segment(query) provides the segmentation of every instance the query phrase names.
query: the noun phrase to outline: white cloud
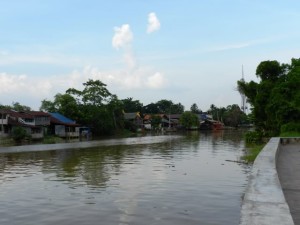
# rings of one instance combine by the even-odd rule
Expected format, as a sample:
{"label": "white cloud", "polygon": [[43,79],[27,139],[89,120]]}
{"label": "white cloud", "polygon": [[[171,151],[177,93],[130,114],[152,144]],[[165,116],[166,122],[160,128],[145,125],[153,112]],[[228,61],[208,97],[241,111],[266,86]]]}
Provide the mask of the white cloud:
{"label": "white cloud", "polygon": [[160,29],[160,22],[157,17],[155,13],[153,12],[151,12],[150,14],[149,12],[148,19],[147,33],[151,33]]}
{"label": "white cloud", "polygon": [[150,88],[155,89],[159,89],[164,87],[165,85],[166,87],[167,82],[162,74],[158,72],[157,71],[154,75],[150,76],[147,78],[147,82],[146,85]]}
{"label": "white cloud", "polygon": [[57,76],[37,77],[25,75],[16,75],[4,73],[0,73],[0,81],[1,85],[0,94],[1,97],[0,104],[10,104],[13,102],[19,102],[22,104],[28,105],[37,110],[41,102],[44,99],[52,100],[56,93],[64,93],[69,88],[75,88],[81,90],[83,87],[83,83],[90,79],[98,79],[107,84],[110,91],[118,95],[118,91],[145,91],[143,90],[161,89],[167,85],[167,81],[163,75],[159,72],[153,73],[152,69],[146,68],[139,68],[132,70],[106,71],[100,71],[97,67],[87,66],[80,70],[81,71],[75,70],[71,73]]}
{"label": "white cloud", "polygon": [[125,47],[129,45],[133,39],[133,34],[131,31],[129,24],[125,24],[120,27],[115,27],[114,29],[115,33],[112,40],[112,46],[117,49]]}
{"label": "white cloud", "polygon": [[119,50],[120,48],[124,51],[123,58],[124,63],[126,64],[129,69],[132,69],[136,67],[136,59],[134,55],[132,50],[131,43],[133,39],[133,34],[130,28],[130,26],[129,24],[125,24],[120,27],[114,27],[115,33],[112,39],[112,45],[115,49]]}

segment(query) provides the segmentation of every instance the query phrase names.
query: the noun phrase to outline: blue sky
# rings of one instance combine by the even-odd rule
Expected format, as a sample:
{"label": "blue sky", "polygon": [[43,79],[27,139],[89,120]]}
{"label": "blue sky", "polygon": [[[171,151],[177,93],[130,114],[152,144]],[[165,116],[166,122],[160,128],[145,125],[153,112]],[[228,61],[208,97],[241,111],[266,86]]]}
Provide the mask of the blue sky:
{"label": "blue sky", "polygon": [[265,60],[277,60],[282,63],[289,63],[292,58],[299,58],[300,42],[300,1],[296,0],[281,1],[277,0],[212,0],[208,1],[198,0],[181,1],[177,0],[113,0],[107,1],[97,0],[64,0],[0,0],[0,104],[10,104],[15,101],[30,106],[34,109],[38,109],[42,99],[52,100],[55,93],[64,93],[70,86],[82,90],[82,83],[90,79],[99,79],[106,84],[109,90],[121,99],[129,97],[141,101],[144,105],[163,99],[168,99],[176,103],[180,102],[188,109],[195,102],[201,110],[207,110],[212,103],[218,106],[226,106],[230,104],[241,104],[239,93],[235,91],[236,81],[241,78],[243,64],[245,80],[256,80],[255,71],[258,64]]}

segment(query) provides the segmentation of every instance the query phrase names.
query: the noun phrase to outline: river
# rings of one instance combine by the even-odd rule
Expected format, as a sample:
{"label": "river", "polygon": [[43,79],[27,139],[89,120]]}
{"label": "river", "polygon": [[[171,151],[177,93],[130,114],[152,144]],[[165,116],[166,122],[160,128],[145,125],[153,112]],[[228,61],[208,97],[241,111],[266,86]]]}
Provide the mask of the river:
{"label": "river", "polygon": [[233,162],[241,157],[245,148],[241,132],[233,131],[223,131],[215,133],[190,132],[183,134],[181,138],[172,139],[159,137],[163,141],[143,144],[102,146],[84,149],[45,151],[14,153],[0,153],[0,224],[23,225],[41,224],[46,225],[88,225],[101,224],[110,225],[114,224],[123,225],[155,225],[176,225],[187,224],[216,225],[239,224],[241,202],[247,183],[247,178],[250,168],[246,165]]}

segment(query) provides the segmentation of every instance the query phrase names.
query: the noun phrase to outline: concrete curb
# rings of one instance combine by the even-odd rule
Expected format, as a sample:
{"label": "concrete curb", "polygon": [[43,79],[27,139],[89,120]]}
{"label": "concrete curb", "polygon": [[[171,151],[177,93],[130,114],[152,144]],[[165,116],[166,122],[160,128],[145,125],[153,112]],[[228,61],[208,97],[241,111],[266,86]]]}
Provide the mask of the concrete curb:
{"label": "concrete curb", "polygon": [[294,225],[294,224],[289,207],[285,199],[277,173],[276,166],[277,157],[279,150],[280,138],[272,138],[257,157],[253,165],[245,195],[242,204],[240,225],[272,225],[276,224],[285,225]]}

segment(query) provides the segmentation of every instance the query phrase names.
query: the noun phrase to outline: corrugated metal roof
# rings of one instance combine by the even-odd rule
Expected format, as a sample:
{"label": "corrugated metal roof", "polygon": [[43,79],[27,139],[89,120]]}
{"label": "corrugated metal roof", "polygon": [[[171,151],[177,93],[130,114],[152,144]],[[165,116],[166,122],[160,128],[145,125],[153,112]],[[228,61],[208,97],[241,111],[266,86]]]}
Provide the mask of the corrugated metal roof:
{"label": "corrugated metal roof", "polygon": [[48,113],[57,120],[62,123],[69,124],[76,124],[76,122],[68,118],[61,114],[59,113],[56,112],[52,113]]}

